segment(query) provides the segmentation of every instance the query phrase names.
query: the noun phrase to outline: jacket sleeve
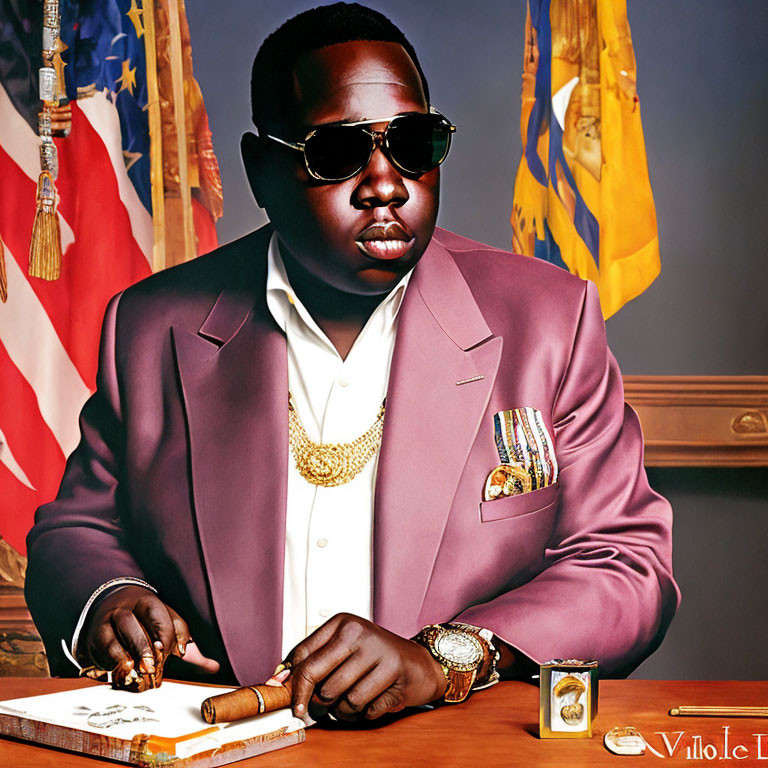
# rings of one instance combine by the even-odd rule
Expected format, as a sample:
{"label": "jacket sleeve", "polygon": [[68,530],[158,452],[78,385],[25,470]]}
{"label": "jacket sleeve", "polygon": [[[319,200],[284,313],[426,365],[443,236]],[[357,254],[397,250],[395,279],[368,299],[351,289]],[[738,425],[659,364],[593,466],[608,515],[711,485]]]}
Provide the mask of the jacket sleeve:
{"label": "jacket sleeve", "polygon": [[598,659],[603,676],[625,676],[658,646],[679,602],[679,592],[672,578],[671,551],[672,512],[669,503],[649,487],[643,464],[643,439],[637,414],[625,403],[620,370],[606,344],[605,327],[595,286],[588,282],[569,362],[554,403],[555,450],[559,466],[559,506],[555,526],[545,552],[546,568],[529,582],[482,605],[472,606],[456,619],[493,630],[495,634],[539,663],[552,658]]}
{"label": "jacket sleeve", "polygon": [[75,669],[62,653],[60,641],[70,642],[81,611],[91,595],[100,585],[120,577],[144,578],[141,570],[129,552],[121,522],[121,493],[120,478],[121,454],[124,437],[115,359],[115,326],[119,295],[109,303],[102,330],[96,391],[86,403],[80,417],[81,441],[68,460],[57,499],[37,510],[34,526],[27,537],[28,565],[25,590],[28,606],[46,647],[51,675],[73,674]]}

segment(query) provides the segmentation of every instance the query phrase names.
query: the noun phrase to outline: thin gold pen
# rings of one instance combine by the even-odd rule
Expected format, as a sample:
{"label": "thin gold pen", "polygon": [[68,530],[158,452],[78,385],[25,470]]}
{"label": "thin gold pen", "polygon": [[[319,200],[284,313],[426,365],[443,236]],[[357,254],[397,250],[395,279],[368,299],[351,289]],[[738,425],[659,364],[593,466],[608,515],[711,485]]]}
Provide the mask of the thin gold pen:
{"label": "thin gold pen", "polygon": [[764,718],[768,717],[768,707],[744,706],[727,706],[723,707],[711,706],[680,706],[669,709],[669,715],[675,717],[684,717],[688,716],[701,717],[741,717]]}

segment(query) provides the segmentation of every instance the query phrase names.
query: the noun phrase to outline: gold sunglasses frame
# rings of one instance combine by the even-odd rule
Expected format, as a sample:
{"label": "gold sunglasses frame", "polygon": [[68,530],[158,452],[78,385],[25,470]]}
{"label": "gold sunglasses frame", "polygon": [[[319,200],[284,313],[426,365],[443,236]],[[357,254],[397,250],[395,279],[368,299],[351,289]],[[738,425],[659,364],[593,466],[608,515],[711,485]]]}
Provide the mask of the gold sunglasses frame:
{"label": "gold sunglasses frame", "polygon": [[[435,115],[442,119],[448,128],[448,137],[444,154],[438,163],[434,167],[441,165],[447,157],[451,144],[451,134],[456,131],[456,126],[434,107],[430,106],[427,113],[415,112],[405,113],[392,116],[368,119],[359,121],[331,123],[319,125],[311,129],[301,142],[291,142],[270,134],[265,134],[267,138],[289,148],[302,153],[305,168],[310,176],[316,180],[325,182],[338,183],[345,181],[359,174],[368,164],[377,147],[381,148],[388,160],[400,171],[408,175],[413,175],[417,172],[404,168],[392,155],[391,150],[388,144],[386,135],[390,125],[395,119],[412,115]],[[343,177],[337,178],[327,178],[318,174],[309,167],[305,150],[306,144],[318,130],[331,126],[344,126],[355,127],[369,125],[386,122],[386,127],[382,130],[364,130],[372,139],[371,150],[364,164],[353,172]]]}

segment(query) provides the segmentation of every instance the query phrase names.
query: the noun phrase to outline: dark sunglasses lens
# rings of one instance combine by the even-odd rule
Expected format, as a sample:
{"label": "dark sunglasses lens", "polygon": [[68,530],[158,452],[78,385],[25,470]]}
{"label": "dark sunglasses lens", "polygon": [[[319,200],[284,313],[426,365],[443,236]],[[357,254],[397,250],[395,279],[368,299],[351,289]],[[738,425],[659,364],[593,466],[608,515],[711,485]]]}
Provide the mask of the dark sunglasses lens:
{"label": "dark sunglasses lens", "polygon": [[317,128],[313,135],[308,138],[305,144],[305,154],[308,167],[319,177],[326,180],[340,180],[351,177],[366,165],[372,150],[372,142],[370,136],[355,126],[336,125]]}
{"label": "dark sunglasses lens", "polygon": [[395,119],[390,123],[387,133],[387,144],[392,157],[404,170],[417,174],[424,173],[440,165],[447,155],[450,144],[450,126],[441,116],[426,115],[405,115]]}

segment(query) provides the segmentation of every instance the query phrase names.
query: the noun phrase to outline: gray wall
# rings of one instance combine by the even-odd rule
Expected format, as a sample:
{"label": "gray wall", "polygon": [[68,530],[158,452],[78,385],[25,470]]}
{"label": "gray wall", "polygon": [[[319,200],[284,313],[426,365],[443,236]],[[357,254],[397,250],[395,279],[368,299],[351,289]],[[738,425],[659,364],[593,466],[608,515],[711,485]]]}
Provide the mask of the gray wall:
{"label": "gray wall", "polygon": [[[767,374],[768,324],[765,259],[768,236],[768,154],[768,1],[756,0],[629,0],[629,16],[638,64],[640,98],[661,241],[662,273],[647,291],[608,322],[609,340],[625,373],[668,374]],[[399,24],[414,44],[431,85],[433,103],[459,126],[451,157],[444,168],[440,225],[482,241],[508,248],[514,175],[520,158],[519,104],[525,0],[478,0],[471,2],[424,0],[368,0]],[[768,657],[764,654],[765,602],[760,599],[768,585],[765,537],[768,491],[766,470],[686,470],[651,470],[652,485],[672,500],[676,515],[676,573],[685,597],[664,645],[635,674],[652,678],[768,678]],[[253,203],[239,162],[239,135],[249,129],[248,85],[251,60],[261,40],[287,17],[316,3],[279,0],[231,0],[221,3],[187,0],[197,76],[205,96],[224,183],[225,215],[219,225],[219,239],[226,243],[265,221]]]}

